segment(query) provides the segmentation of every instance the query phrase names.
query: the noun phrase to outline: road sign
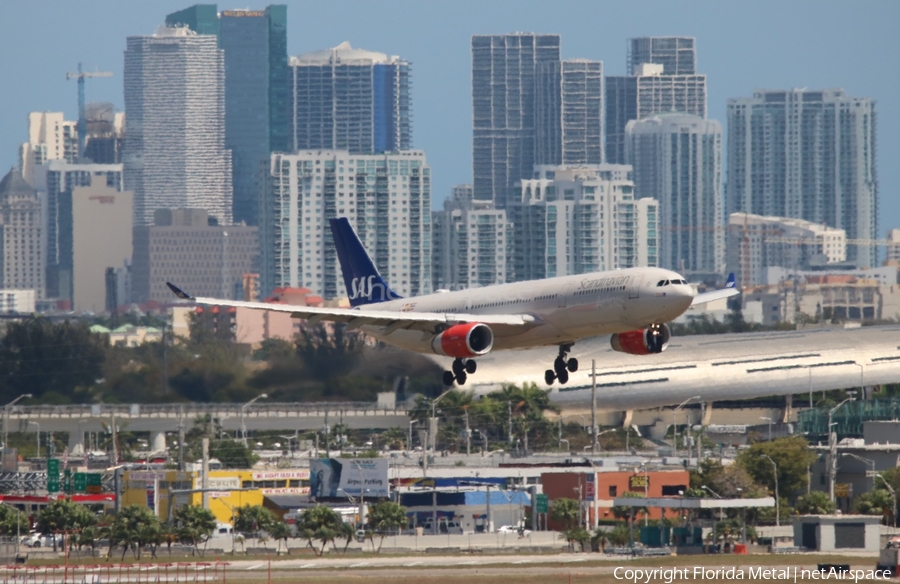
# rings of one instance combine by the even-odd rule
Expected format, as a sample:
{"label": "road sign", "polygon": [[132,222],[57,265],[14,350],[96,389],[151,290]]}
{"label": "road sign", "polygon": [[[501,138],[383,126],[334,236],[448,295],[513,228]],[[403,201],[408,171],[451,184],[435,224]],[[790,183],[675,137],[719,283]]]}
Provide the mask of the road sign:
{"label": "road sign", "polygon": [[549,510],[549,497],[545,494],[536,494],[535,499],[536,513],[547,513]]}
{"label": "road sign", "polygon": [[59,471],[60,461],[57,459],[47,459],[47,489],[48,493],[58,493],[60,489]]}
{"label": "road sign", "polygon": [[87,473],[86,478],[86,492],[90,494],[100,494],[102,491],[102,473]]}
{"label": "road sign", "polygon": [[86,473],[80,472],[75,472],[73,479],[73,491],[77,493],[85,493],[87,484],[86,479]]}

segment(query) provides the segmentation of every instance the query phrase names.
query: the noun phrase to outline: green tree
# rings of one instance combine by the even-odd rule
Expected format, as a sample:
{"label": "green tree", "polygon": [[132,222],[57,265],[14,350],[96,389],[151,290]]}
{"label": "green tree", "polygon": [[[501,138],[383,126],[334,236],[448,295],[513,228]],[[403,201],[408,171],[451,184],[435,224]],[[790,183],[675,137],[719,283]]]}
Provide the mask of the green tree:
{"label": "green tree", "polygon": [[585,550],[585,544],[591,540],[591,534],[580,525],[569,529],[566,529],[560,532],[560,537],[569,543],[570,545],[574,543],[579,543],[583,553]]}
{"label": "green tree", "polygon": [[291,528],[283,521],[276,521],[270,526],[269,532],[270,536],[276,541],[276,551],[278,551],[280,544],[279,542],[283,541],[286,552],[290,554],[288,543],[288,539],[292,534]]}
{"label": "green tree", "polygon": [[29,393],[42,403],[67,403],[91,400],[88,391],[103,374],[103,367],[110,342],[106,335],[91,333],[86,324],[69,322],[55,323],[43,318],[37,318],[8,323],[5,336],[0,340],[0,398],[6,403],[22,394]]}
{"label": "green tree", "polygon": [[303,326],[296,338],[296,351],[302,362],[307,376],[320,381],[324,381],[350,373],[358,362],[365,344],[364,336],[358,331],[347,331],[345,325],[339,324],[330,327],[320,323],[312,326]]}
{"label": "green tree", "polygon": [[795,509],[798,514],[803,515],[824,515],[831,514],[835,511],[836,507],[835,503],[830,500],[828,493],[820,491],[812,491],[805,495],[798,497]]}
{"label": "green tree", "polygon": [[6,504],[0,505],[0,535],[5,536],[15,536],[19,535],[23,536],[29,534],[31,526],[26,514]]}
{"label": "green tree", "polygon": [[[329,507],[318,505],[307,509],[302,513],[298,525],[298,529],[302,537],[306,538],[316,554],[321,556],[327,544],[335,539],[339,534],[340,526],[343,522],[340,515]],[[321,550],[316,549],[312,544],[313,539],[323,542]]]}
{"label": "green tree", "polygon": [[598,551],[603,552],[610,541],[611,532],[609,529],[602,527],[598,527],[594,532],[591,538],[592,548],[596,546]]}
{"label": "green tree", "polygon": [[621,547],[629,544],[631,536],[630,533],[630,529],[627,525],[619,524],[613,528],[609,536],[609,543],[614,546]]}
{"label": "green tree", "polygon": [[865,493],[855,498],[852,506],[855,512],[866,515],[883,515],[887,509],[888,516],[892,511],[893,501],[890,493],[885,489],[876,489],[870,492]]}
{"label": "green tree", "polygon": [[272,511],[260,505],[246,505],[241,507],[236,508],[234,528],[237,531],[250,534],[255,538],[259,540],[262,531],[268,533],[277,521],[275,516]]}
{"label": "green tree", "polygon": [[237,469],[245,469],[252,468],[259,458],[253,452],[250,448],[239,441],[228,439],[210,441],[209,449],[210,457],[219,459],[224,468]]}
{"label": "green tree", "polygon": [[189,542],[193,547],[192,553],[198,553],[202,558],[203,554],[199,546],[207,542],[214,532],[217,526],[216,518],[210,510],[200,507],[186,505],[178,508],[174,513],[174,517],[177,527],[177,532],[181,540]]}
{"label": "green tree", "polygon": [[779,492],[788,497],[806,488],[808,467],[816,460],[816,454],[810,450],[808,442],[801,436],[791,436],[753,445],[739,454],[736,460],[737,464],[745,468],[750,475],[756,482],[766,485],[770,492],[774,492],[775,475],[772,463],[762,455],[770,457],[777,464]]}
{"label": "green tree", "polygon": [[159,519],[153,511],[147,507],[136,505],[128,505],[121,509],[109,527],[108,532],[110,543],[109,554],[117,546],[122,545],[122,561],[129,548],[133,551],[135,558],[140,559],[142,551],[145,546],[150,546],[152,555],[155,556],[155,550],[162,541]]}
{"label": "green tree", "polygon": [[559,498],[554,500],[550,513],[552,520],[563,525],[565,530],[570,530],[576,526],[580,520],[581,516],[580,502],[570,498]]}
{"label": "green tree", "polygon": [[376,552],[380,552],[384,539],[387,535],[394,532],[407,524],[407,512],[406,508],[394,502],[385,500],[377,502],[369,508],[367,525],[372,532],[380,536],[380,541]]}
{"label": "green tree", "polygon": [[[629,506],[613,506],[612,509],[613,515],[618,519],[628,519],[632,517],[632,510],[633,510],[635,518],[640,517],[641,514],[645,514],[649,511],[646,506],[633,507]],[[632,491],[627,491],[622,494],[622,498],[629,498],[644,499],[646,494]]]}
{"label": "green tree", "polygon": [[[78,531],[85,527],[92,526],[97,523],[97,517],[83,505],[75,503],[70,500],[61,499],[53,502],[43,509],[39,514],[37,523],[39,532],[50,534],[55,533],[68,533]],[[54,551],[56,551],[56,540],[54,537]]]}

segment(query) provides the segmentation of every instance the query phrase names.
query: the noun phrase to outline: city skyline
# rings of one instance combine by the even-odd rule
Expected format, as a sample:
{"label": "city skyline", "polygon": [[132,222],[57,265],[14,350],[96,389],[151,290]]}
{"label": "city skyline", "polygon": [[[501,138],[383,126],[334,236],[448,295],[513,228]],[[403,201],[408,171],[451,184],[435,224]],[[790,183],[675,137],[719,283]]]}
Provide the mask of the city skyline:
{"label": "city skyline", "polygon": [[[318,7],[288,2],[288,56],[334,47],[343,41],[403,58],[412,64],[416,78],[413,94],[416,147],[426,151],[434,174],[433,207],[439,209],[455,184],[472,182],[471,39],[472,34],[506,34],[519,31],[561,35],[561,58],[603,61],[605,75],[624,75],[628,38],[644,36],[686,36],[696,38],[697,68],[708,78],[708,117],[725,125],[727,98],[750,97],[755,89],[843,88],[847,94],[876,100],[878,111],[879,236],[900,223],[900,200],[890,196],[900,188],[900,169],[889,163],[900,154],[900,111],[891,104],[900,87],[897,77],[880,73],[889,70],[892,49],[889,15],[900,15],[900,6],[870,2],[845,10],[847,4],[800,2],[785,6],[771,2],[723,6],[708,2],[687,2],[676,5],[648,2],[615,5],[572,1],[548,12],[541,3],[464,3],[446,7],[389,1],[389,10],[373,12],[359,2],[340,2]],[[167,1],[126,7],[110,2],[95,2],[89,6],[61,4],[53,12],[16,4],[13,16],[0,24],[0,41],[10,54],[27,42],[28,29],[14,23],[41,22],[44,43],[28,51],[15,51],[16,58],[5,61],[0,71],[16,90],[5,95],[6,108],[0,114],[0,164],[15,165],[18,145],[26,139],[27,115],[30,111],[64,111],[67,119],[76,119],[76,84],[65,84],[65,74],[82,61],[87,70],[111,70],[116,77],[87,81],[88,101],[111,101],[122,111],[122,67],[126,36],[151,34],[169,12],[186,8],[190,3]],[[78,27],[91,30],[74,51],[68,44],[64,54],[61,45]],[[616,22],[614,34],[596,35],[597,23]],[[807,25],[810,10],[817,15],[815,28]],[[339,26],[318,26],[314,22],[337,22]],[[402,10],[404,20],[389,17]],[[408,27],[409,19],[422,23],[417,27]]]}

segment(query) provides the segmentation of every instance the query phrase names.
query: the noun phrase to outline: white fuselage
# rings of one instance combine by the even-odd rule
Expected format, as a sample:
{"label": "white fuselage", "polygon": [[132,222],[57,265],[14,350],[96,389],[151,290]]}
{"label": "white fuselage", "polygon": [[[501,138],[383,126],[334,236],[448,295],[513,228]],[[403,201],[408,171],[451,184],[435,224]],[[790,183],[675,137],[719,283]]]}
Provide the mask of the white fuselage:
{"label": "white fuselage", "polygon": [[[419,297],[399,299],[365,306],[367,310],[456,313],[461,314],[528,314],[536,321],[528,325],[490,325],[494,335],[493,351],[573,343],[585,338],[640,329],[652,324],[669,322],[682,314],[691,304],[695,292],[678,273],[660,268],[630,268],[619,270],[504,284],[464,290],[439,292]],[[418,330],[387,330],[383,326],[364,325],[361,329],[385,342],[414,352],[432,353],[431,335]]]}

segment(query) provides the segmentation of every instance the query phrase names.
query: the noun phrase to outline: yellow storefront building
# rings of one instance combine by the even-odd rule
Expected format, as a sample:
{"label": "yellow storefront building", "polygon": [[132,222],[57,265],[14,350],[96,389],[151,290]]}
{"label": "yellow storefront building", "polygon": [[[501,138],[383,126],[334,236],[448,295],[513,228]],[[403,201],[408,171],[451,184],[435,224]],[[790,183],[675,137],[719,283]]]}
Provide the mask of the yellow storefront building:
{"label": "yellow storefront building", "polygon": [[[232,518],[236,509],[243,506],[264,505],[279,513],[278,505],[266,505],[266,497],[309,495],[309,469],[265,470],[232,470],[213,470],[209,471],[208,490],[209,507],[220,523],[232,523]],[[172,512],[185,505],[202,506],[203,497],[200,472],[191,471],[161,470],[136,470],[123,472],[124,488],[122,499],[123,505],[140,505],[152,508],[161,520],[166,521],[170,515],[169,507],[172,502]]]}

